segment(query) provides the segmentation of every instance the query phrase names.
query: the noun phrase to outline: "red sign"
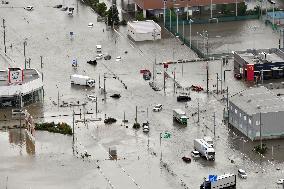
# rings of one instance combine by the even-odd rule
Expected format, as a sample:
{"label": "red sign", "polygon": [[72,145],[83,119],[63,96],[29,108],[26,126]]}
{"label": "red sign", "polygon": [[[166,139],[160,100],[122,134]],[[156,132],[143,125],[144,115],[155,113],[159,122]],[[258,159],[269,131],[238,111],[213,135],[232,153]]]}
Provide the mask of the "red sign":
{"label": "red sign", "polygon": [[254,79],[254,64],[247,64],[247,81],[253,81]]}
{"label": "red sign", "polygon": [[164,66],[164,68],[168,68],[168,64],[165,63]]}

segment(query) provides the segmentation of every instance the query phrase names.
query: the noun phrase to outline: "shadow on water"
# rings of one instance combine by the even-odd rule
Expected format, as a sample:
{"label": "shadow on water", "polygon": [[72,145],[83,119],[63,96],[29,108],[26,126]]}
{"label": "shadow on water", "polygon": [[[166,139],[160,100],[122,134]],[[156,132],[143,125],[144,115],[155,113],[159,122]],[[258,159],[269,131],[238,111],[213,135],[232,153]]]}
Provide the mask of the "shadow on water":
{"label": "shadow on water", "polygon": [[35,145],[34,143],[29,137],[26,133],[26,130],[24,129],[9,129],[8,131],[9,139],[9,143],[12,144],[12,148],[18,147],[22,148],[21,149],[25,147],[26,149],[26,153],[29,155],[34,155],[35,153]]}

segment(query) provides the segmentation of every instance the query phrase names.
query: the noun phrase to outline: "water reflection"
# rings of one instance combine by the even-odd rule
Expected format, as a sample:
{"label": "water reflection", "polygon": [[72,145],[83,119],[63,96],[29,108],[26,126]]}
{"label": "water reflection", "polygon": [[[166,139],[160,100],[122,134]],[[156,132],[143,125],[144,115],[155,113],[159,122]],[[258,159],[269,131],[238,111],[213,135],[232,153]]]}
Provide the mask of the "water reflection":
{"label": "water reflection", "polygon": [[25,146],[26,150],[26,153],[29,155],[34,155],[35,153],[35,145],[34,141],[30,138],[28,134],[26,134],[26,129],[10,129],[9,131],[8,129],[9,139],[9,143],[20,147],[21,149],[20,153],[21,153],[22,156],[22,150]]}

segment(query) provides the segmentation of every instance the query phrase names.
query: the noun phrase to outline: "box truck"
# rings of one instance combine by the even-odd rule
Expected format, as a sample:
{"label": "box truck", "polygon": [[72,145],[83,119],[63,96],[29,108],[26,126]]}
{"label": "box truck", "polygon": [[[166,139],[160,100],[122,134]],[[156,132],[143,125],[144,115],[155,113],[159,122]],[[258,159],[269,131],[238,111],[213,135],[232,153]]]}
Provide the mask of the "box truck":
{"label": "box truck", "polygon": [[188,117],[187,117],[185,112],[180,109],[174,109],[173,112],[173,119],[174,119],[180,123],[186,125],[187,123],[187,121]]}
{"label": "box truck", "polygon": [[201,155],[202,156],[206,158],[208,160],[213,160],[214,162],[215,158],[215,152],[214,148],[210,145],[203,139],[195,139],[194,142],[194,149],[200,153]]}
{"label": "box truck", "polygon": [[216,179],[211,180],[207,179],[203,181],[204,182],[200,185],[200,189],[222,189],[226,188],[235,189],[236,187],[236,175],[234,174],[223,174],[225,175],[216,176]]}
{"label": "box truck", "polygon": [[71,84],[81,85],[85,86],[94,87],[95,85],[95,80],[91,79],[89,78],[91,77],[81,75],[73,74],[75,75],[71,75]]}

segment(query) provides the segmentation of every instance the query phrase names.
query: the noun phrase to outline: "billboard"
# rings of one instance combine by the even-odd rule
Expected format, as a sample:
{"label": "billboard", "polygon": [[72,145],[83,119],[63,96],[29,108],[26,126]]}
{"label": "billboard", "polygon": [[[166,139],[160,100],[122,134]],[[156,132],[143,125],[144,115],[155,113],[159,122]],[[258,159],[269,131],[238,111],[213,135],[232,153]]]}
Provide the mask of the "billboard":
{"label": "billboard", "polygon": [[20,83],[22,83],[24,78],[22,77],[24,77],[23,72],[24,71],[19,68],[9,68],[8,71],[9,69],[8,74],[8,80],[9,84]]}
{"label": "billboard", "polygon": [[254,79],[254,64],[248,64],[246,65],[247,73],[247,81],[253,81]]}

